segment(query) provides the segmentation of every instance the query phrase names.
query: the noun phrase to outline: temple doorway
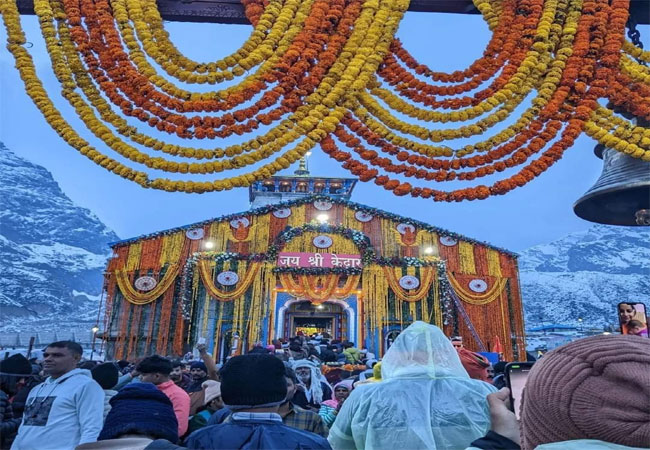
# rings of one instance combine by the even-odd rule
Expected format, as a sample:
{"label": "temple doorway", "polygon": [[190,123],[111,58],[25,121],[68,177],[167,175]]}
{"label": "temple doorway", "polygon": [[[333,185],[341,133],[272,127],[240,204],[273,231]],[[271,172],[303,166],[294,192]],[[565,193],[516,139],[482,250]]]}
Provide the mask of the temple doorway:
{"label": "temple doorway", "polygon": [[347,317],[340,304],[330,302],[326,302],[316,305],[306,300],[291,304],[285,314],[284,338],[289,338],[297,335],[299,331],[306,335],[328,333],[332,338],[341,340],[347,334]]}

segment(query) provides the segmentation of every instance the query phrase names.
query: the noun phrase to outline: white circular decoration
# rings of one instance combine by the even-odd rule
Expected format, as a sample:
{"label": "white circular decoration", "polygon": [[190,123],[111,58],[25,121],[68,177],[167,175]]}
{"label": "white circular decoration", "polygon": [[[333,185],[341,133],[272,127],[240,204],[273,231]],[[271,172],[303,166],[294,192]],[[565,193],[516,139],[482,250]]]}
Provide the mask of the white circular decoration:
{"label": "white circular decoration", "polygon": [[186,230],[186,235],[189,239],[194,240],[198,240],[203,238],[204,236],[204,231],[201,227],[196,229],[191,229],[187,231]]}
{"label": "white circular decoration", "polygon": [[368,222],[372,220],[374,216],[368,213],[361,211],[357,211],[355,214],[355,218],[360,222]]}
{"label": "white circular decoration", "polygon": [[135,288],[141,291],[151,291],[156,287],[157,283],[156,279],[150,276],[143,276],[136,279],[134,283]]}
{"label": "white circular decoration", "polygon": [[274,217],[279,218],[286,218],[290,216],[291,214],[291,209],[289,208],[283,208],[276,210],[272,213]]}
{"label": "white circular decoration", "polygon": [[399,233],[403,235],[408,231],[413,232],[415,231],[415,227],[413,225],[405,223],[399,223],[396,228]]}
{"label": "white circular decoration", "polygon": [[404,289],[414,289],[418,288],[420,284],[420,280],[416,277],[411,275],[406,275],[401,277],[399,281],[399,285]]}
{"label": "white circular decoration", "polygon": [[315,208],[321,211],[326,211],[331,209],[333,205],[331,202],[322,200],[318,200],[313,202],[313,204]]}
{"label": "white circular decoration", "polygon": [[488,285],[484,280],[478,279],[474,279],[469,282],[469,288],[473,291],[477,293],[482,293],[486,291],[488,287]]}
{"label": "white circular decoration", "polygon": [[457,240],[449,236],[444,236],[440,237],[440,243],[446,246],[453,246],[457,244]]}
{"label": "white circular decoration", "polygon": [[239,228],[240,224],[245,228],[249,226],[250,222],[247,218],[243,217],[242,218],[234,219],[230,221],[230,224],[232,228]]}
{"label": "white circular decoration", "polygon": [[239,280],[237,273],[230,271],[226,271],[219,273],[217,276],[217,282],[225,286],[231,286],[236,284]]}
{"label": "white circular decoration", "polygon": [[333,241],[331,237],[323,235],[318,235],[320,236],[316,236],[313,240],[313,245],[317,247],[322,249],[331,247],[333,243]]}

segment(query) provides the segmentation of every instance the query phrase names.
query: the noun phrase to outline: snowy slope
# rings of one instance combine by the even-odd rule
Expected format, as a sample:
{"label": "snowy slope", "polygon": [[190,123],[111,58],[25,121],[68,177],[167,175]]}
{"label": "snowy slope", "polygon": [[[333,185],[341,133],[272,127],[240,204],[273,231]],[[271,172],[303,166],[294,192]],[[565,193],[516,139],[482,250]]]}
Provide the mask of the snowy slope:
{"label": "snowy slope", "polygon": [[110,252],[106,244],[119,238],[87,209],[76,206],[61,190],[48,171],[17,156],[0,142],[0,254],[0,331],[26,330],[36,323],[43,330],[76,321],[94,320],[102,283],[102,272]]}
{"label": "snowy slope", "polygon": [[521,283],[526,319],[528,327],[554,323],[578,325],[578,317],[583,318],[583,326],[603,326],[616,323],[616,303],[623,301],[641,301],[650,307],[650,230],[646,227],[622,227],[595,225],[585,231],[570,234],[554,242],[533,247],[523,252],[519,260]]}

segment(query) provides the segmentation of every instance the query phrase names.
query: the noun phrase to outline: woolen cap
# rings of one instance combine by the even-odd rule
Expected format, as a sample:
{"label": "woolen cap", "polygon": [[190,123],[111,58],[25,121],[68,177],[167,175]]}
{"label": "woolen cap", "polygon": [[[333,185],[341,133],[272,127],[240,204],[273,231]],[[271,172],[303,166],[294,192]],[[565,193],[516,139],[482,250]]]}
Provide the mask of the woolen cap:
{"label": "woolen cap", "polygon": [[0,362],[0,370],[3,374],[12,375],[22,375],[26,376],[32,374],[32,366],[26,357],[21,354],[15,354],[1,361]]}
{"label": "woolen cap", "polygon": [[117,385],[119,376],[119,372],[117,366],[113,363],[105,363],[97,365],[91,370],[92,378],[105,390],[113,389],[112,388]]}
{"label": "woolen cap", "polygon": [[277,405],[285,400],[287,392],[287,386],[285,376],[285,366],[279,359],[274,356],[266,354],[253,354],[233,357],[226,363],[220,372],[221,376],[221,393],[224,403],[232,409],[247,409],[251,407],[263,407]]}
{"label": "woolen cap", "polygon": [[207,374],[207,367],[204,362],[200,361],[195,361],[190,364],[190,370],[195,369],[199,369],[205,371]]}
{"label": "woolen cap", "polygon": [[201,385],[204,390],[204,405],[208,404],[214,399],[221,396],[221,383],[213,380],[207,380]]}
{"label": "woolen cap", "polygon": [[527,380],[522,400],[521,417],[522,449],[531,450],[542,444],[581,439],[593,439],[631,447],[646,447],[650,441],[650,350],[650,340],[639,336],[621,335],[601,335],[578,340],[558,348],[548,353],[535,364]]}
{"label": "woolen cap", "polygon": [[171,401],[164,393],[151,383],[130,383],[121,389],[110,401],[111,408],[105,420],[103,428],[98,437],[98,441],[113,439],[125,434],[147,435],[156,439],[165,439],[173,443],[178,442],[178,424]]}

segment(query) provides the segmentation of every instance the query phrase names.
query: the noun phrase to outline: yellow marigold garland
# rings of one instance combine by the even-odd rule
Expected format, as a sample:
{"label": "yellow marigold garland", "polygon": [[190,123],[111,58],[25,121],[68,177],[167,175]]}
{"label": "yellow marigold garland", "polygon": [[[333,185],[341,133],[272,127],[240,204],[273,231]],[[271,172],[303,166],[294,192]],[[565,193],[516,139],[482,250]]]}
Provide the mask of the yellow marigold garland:
{"label": "yellow marigold garland", "polygon": [[[281,39],[272,53],[254,73],[248,76],[236,85],[218,91],[202,92],[192,92],[182,89],[158,74],[156,70],[148,61],[139,43],[129,20],[129,16],[125,6],[132,3],[125,0],[113,0],[114,13],[124,42],[130,53],[131,60],[138,68],[141,73],[146,74],[150,81],[169,95],[182,99],[197,100],[225,99],[229,94],[240,91],[259,79],[275,64],[288,48],[290,43],[300,30],[311,5],[311,1],[292,3],[291,7],[283,14],[297,13],[294,18],[282,17],[282,23],[290,23],[290,27],[281,34]],[[181,71],[176,67],[161,66],[173,72],[179,80],[189,83],[205,83],[214,84],[244,73],[237,70],[224,73],[214,73],[198,76],[187,71]],[[225,67],[219,62],[206,64],[206,66]],[[163,56],[168,52],[168,48],[157,52]],[[257,28],[249,39],[257,38]],[[247,42],[239,49],[250,47],[251,43]],[[227,57],[222,61],[229,60],[235,57]],[[278,8],[272,8],[274,12]]]}
{"label": "yellow marigold garland", "polygon": [[[551,98],[556,112],[559,105],[554,96],[563,73],[565,63],[574,50],[573,43],[578,23],[584,24],[581,0],[536,0],[534,4],[533,31],[533,44],[518,53],[516,71],[499,90],[471,106],[445,113],[422,109],[403,100],[377,82],[373,75],[387,52],[407,4],[405,0],[366,0],[342,51],[313,93],[305,97],[298,108],[269,132],[242,144],[221,149],[201,149],[167,144],[140,133],[112,110],[87,75],[73,44],[58,1],[36,0],[35,6],[56,74],[63,86],[63,93],[92,132],[120,155],[151,169],[174,173],[206,174],[245,167],[266,159],[293,144],[275,159],[247,174],[207,182],[177,181],[160,178],[150,179],[146,173],[134,170],[95,150],[72,129],[55,108],[37,77],[31,57],[21,45],[25,40],[15,5],[10,2],[0,3],[8,38],[8,47],[14,57],[27,91],[53,129],[72,146],[101,166],[143,186],[170,191],[205,192],[249,185],[287,167],[335,130],[349,108],[374,133],[392,144],[428,156],[459,157],[477,151],[487,151],[514,138],[536,120],[536,127],[548,120],[544,111]],[[113,13],[130,56],[140,72],[165,92],[182,99],[221,99],[258,81],[288,47],[304,20],[305,2],[271,0],[261,15],[248,41],[234,54],[214,63],[198,63],[183,56],[169,40],[153,0],[112,0]],[[625,41],[621,50],[615,35],[623,29],[626,0],[618,0],[610,6],[599,0],[590,0],[588,9],[598,5],[594,18],[601,26],[606,15],[616,31],[606,38],[604,67],[613,67],[609,76],[621,90],[611,89],[607,95],[619,107],[630,97],[638,104],[631,109],[644,117],[649,109],[642,94],[650,82],[650,71],[630,58],[647,61],[649,53]],[[587,107],[590,120],[585,120],[583,106],[581,132],[585,132],[603,144],[634,157],[646,160],[650,158],[650,131],[612,114],[610,109]],[[434,142],[475,136],[506,119],[534,88],[537,92],[530,108],[513,124],[488,139],[454,150],[444,146],[428,146],[395,134],[393,130]],[[194,83],[213,83],[243,75],[246,70],[259,66],[257,71],[232,88],[203,94],[183,90],[159,76],[148,62],[142,50],[147,53],[167,71],[186,81]],[[223,162],[186,163],[151,157],[119,139],[102,121],[109,123],[121,134],[146,147],[173,155],[199,159],[231,157]],[[427,122],[459,122],[486,116],[471,124],[448,130],[431,130],[399,120],[391,115],[390,109]],[[501,0],[474,0],[492,30],[496,29],[503,9]],[[596,91],[596,86],[577,87],[578,92]],[[92,107],[76,92],[78,87],[88,99]],[[598,78],[599,88],[602,92],[603,78]],[[52,23],[57,18],[58,34]],[[398,196],[407,193],[406,184]],[[94,115],[93,108],[98,111],[101,120]]]}
{"label": "yellow marigold garland", "polygon": [[241,297],[247,291],[261,267],[262,263],[258,262],[248,262],[240,261],[239,265],[241,266],[240,274],[240,278],[237,283],[237,287],[231,291],[226,291],[217,287],[213,280],[212,269],[210,261],[204,260],[199,260],[197,264],[202,282],[209,295],[219,301],[229,301]]}
{"label": "yellow marigold garland", "polygon": [[420,267],[420,284],[417,289],[407,290],[401,287],[394,270],[402,270],[398,268],[388,267],[383,267],[383,272],[388,284],[388,285],[398,299],[408,302],[416,302],[421,300],[428,294],[435,277],[437,268],[427,266],[425,267]]}
{"label": "yellow marigold garland", "polygon": [[[168,74],[186,82],[212,84],[240,75],[268,58],[292,21],[292,13],[298,10],[299,0],[288,0],[289,7],[283,7],[284,0],[273,0],[266,6],[260,19],[247,41],[233,54],[214,62],[204,63],[193,61],[183,55],[170,40],[168,34],[165,30],[155,0],[126,0],[127,11],[146,53],[164,69]],[[234,67],[240,70],[227,70]]]}
{"label": "yellow marigold garland", "polygon": [[482,294],[478,294],[467,289],[459,283],[451,273],[447,273],[448,279],[454,290],[460,299],[465,302],[474,305],[485,305],[493,301],[500,296],[508,281],[508,278],[499,278],[493,283],[492,287]]}
{"label": "yellow marigold garland", "polygon": [[171,264],[167,269],[164,276],[159,280],[157,285],[151,291],[145,292],[139,292],[133,287],[129,279],[127,271],[123,269],[115,271],[116,281],[118,286],[122,294],[127,301],[135,305],[144,305],[152,302],[161,296],[171,287],[179,272],[179,266],[176,264]]}

